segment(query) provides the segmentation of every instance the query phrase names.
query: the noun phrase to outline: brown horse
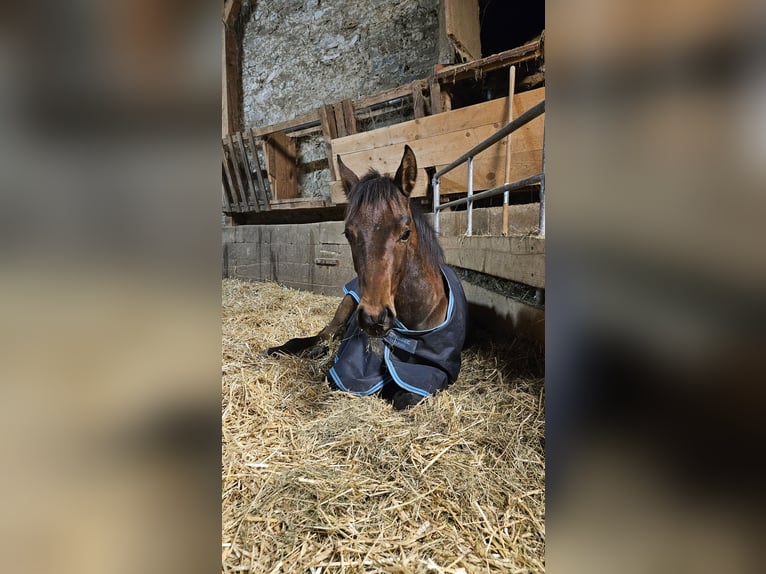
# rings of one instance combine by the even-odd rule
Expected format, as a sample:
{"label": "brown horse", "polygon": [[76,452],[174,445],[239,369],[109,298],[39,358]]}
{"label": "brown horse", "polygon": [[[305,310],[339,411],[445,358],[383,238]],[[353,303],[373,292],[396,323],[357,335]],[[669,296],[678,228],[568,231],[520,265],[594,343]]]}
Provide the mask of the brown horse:
{"label": "brown horse", "polygon": [[[411,406],[455,380],[460,367],[460,353],[465,338],[466,310],[465,298],[459,281],[452,270],[444,264],[443,255],[433,230],[423,214],[409,205],[417,174],[415,154],[405,145],[403,157],[393,179],[371,171],[360,180],[338,157],[341,178],[348,200],[344,232],[349,242],[357,278],[345,286],[346,293],[331,322],[314,337],[292,339],[280,347],[271,348],[266,352],[296,354],[309,349],[315,354],[323,342],[344,336],[330,375],[339,389],[362,395],[380,392],[398,408]],[[376,352],[371,350],[378,339],[383,341]]]}

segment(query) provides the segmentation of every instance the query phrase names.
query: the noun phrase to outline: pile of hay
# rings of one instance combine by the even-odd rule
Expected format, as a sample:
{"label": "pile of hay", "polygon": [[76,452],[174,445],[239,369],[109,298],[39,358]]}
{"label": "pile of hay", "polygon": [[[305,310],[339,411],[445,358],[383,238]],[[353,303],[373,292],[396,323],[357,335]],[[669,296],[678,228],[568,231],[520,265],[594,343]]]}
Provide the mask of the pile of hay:
{"label": "pile of hay", "polygon": [[405,573],[544,572],[544,400],[542,379],[529,374],[537,360],[518,342],[506,347],[466,349],[460,378],[452,387],[408,411],[398,412],[378,397],[359,398],[332,391],[321,380],[330,360],[264,357],[263,350],[295,336],[313,335],[329,321],[340,299],[290,290],[274,284],[223,281],[223,353],[222,568],[224,572],[396,572]]}

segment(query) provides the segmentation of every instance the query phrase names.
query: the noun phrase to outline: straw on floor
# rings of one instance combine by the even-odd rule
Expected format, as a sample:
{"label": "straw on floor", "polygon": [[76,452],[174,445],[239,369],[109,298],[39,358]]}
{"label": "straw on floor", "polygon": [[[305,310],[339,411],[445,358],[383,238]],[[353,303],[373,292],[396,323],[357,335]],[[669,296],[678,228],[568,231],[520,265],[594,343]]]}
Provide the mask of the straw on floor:
{"label": "straw on floor", "polygon": [[331,360],[264,356],[263,350],[293,337],[313,335],[329,321],[340,299],[287,289],[275,284],[225,280],[223,284],[222,450],[222,572],[389,573],[544,572],[545,513],[544,506],[544,393],[537,360],[528,346],[516,341],[503,346],[479,345],[464,351],[461,376],[449,389],[408,411],[398,412],[378,397],[360,398],[333,391],[322,380]]}

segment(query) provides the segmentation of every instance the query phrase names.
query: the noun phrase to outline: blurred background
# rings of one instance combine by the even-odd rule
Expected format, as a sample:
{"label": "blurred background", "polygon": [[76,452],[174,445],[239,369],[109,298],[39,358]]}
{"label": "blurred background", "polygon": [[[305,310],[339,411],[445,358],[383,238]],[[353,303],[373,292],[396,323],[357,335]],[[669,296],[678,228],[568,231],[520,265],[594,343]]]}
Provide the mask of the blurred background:
{"label": "blurred background", "polygon": [[[218,569],[220,530],[220,150],[221,4],[178,0],[30,2],[0,6],[0,362],[4,513],[0,526],[2,571],[118,572],[207,571]],[[766,213],[766,9],[756,0],[550,1],[546,4],[547,128],[547,375],[548,567],[551,572],[750,572],[762,564],[764,396],[763,367],[766,271],[762,218]]]}
{"label": "blurred background", "polygon": [[5,433],[2,442],[4,511],[0,520],[0,567],[1,571],[120,572],[214,571],[219,567],[220,513],[220,141],[221,5],[213,2],[166,0],[71,1],[34,1],[0,6],[0,338],[0,415]]}
{"label": "blurred background", "polygon": [[547,111],[548,282],[546,326],[547,565],[551,572],[748,572],[763,564],[763,474],[759,459],[764,446],[766,411],[762,358],[766,340],[766,259],[763,251],[766,208],[766,16],[763,2],[579,0],[547,3],[546,44],[548,102]]}

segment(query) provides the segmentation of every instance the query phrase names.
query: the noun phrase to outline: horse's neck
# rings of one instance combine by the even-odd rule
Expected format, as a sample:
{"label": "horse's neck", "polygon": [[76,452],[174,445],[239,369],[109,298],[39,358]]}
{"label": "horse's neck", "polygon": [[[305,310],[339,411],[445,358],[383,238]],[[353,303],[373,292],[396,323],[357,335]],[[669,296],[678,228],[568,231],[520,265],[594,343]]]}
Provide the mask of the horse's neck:
{"label": "horse's neck", "polygon": [[408,259],[406,270],[397,292],[395,302],[398,318],[407,328],[414,330],[428,329],[436,326],[445,320],[447,305],[447,298],[444,286],[443,276],[440,269],[432,265],[417,253],[411,253]]}

